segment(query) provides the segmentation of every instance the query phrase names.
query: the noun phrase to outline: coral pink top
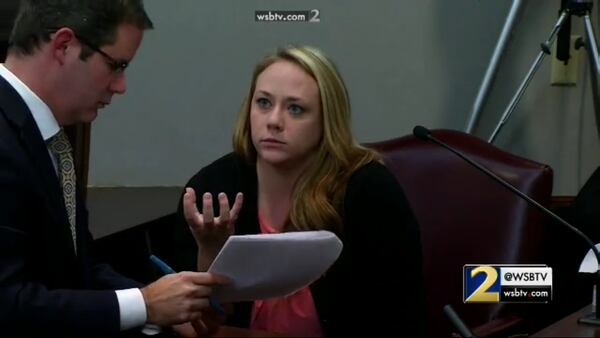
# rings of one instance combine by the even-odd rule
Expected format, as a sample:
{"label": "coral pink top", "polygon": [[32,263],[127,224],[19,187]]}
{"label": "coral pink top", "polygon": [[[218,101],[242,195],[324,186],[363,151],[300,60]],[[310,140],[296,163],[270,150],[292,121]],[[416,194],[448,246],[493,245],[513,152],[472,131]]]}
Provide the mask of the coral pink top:
{"label": "coral pink top", "polygon": [[[264,300],[260,300],[254,301],[251,318],[250,328],[253,329],[279,333],[293,336],[306,337],[323,337],[323,335],[318,316],[311,292],[309,287],[306,287],[293,294],[286,297]],[[277,231],[265,223],[259,213],[259,222],[262,233],[277,233]]]}

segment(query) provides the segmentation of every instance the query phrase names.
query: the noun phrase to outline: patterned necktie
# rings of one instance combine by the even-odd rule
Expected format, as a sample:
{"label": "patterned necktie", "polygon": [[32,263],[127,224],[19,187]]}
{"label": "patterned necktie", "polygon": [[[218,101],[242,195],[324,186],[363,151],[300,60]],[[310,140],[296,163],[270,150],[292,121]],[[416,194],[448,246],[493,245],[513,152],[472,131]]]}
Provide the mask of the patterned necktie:
{"label": "patterned necktie", "polygon": [[71,145],[63,129],[61,129],[58,133],[49,140],[48,147],[58,163],[58,175],[62,188],[64,200],[68,216],[75,252],[77,254],[76,237],[76,198],[75,193],[76,183],[76,179]]}

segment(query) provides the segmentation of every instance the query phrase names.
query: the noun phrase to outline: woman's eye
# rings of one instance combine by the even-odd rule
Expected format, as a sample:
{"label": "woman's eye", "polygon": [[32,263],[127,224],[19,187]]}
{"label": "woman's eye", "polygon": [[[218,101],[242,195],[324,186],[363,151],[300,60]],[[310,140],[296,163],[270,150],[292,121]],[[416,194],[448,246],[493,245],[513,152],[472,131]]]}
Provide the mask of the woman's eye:
{"label": "woman's eye", "polygon": [[271,105],[270,101],[268,99],[264,98],[258,98],[256,101],[257,104],[260,108],[265,109],[269,108]]}
{"label": "woman's eye", "polygon": [[289,112],[293,115],[298,115],[304,112],[305,111],[303,107],[299,106],[300,105],[293,104],[288,108]]}

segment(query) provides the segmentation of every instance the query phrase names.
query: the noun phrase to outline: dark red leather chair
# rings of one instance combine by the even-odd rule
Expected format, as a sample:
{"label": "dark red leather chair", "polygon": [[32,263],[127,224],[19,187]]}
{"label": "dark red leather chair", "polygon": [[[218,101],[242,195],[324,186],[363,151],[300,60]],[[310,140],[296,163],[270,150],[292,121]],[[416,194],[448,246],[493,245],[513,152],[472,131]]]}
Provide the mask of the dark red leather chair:
{"label": "dark red leather chair", "polygon": [[[513,264],[517,263],[536,264],[544,263],[543,252],[543,236],[547,219],[523,200],[489,178],[449,151],[435,144],[418,139],[411,135],[366,145],[381,152],[386,164],[401,184],[419,223],[421,228],[427,296],[428,324],[430,337],[449,337],[454,330],[444,316],[442,309],[445,304],[451,304],[476,335],[485,336],[503,335],[506,328],[522,324],[522,318],[537,305],[529,304],[463,304],[463,280],[462,273],[464,264]],[[513,155],[471,135],[452,130],[434,130],[433,135],[461,151],[542,204],[548,205],[551,197],[553,177],[552,169],[548,166]]]}

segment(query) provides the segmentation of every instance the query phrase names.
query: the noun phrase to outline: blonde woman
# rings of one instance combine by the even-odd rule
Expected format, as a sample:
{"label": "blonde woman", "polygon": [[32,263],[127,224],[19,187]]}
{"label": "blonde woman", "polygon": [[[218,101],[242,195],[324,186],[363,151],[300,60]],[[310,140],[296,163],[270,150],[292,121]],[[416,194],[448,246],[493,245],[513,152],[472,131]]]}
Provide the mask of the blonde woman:
{"label": "blonde woman", "polygon": [[233,151],[199,171],[187,184],[178,213],[181,222],[176,249],[180,268],[206,270],[229,235],[240,234],[271,233],[325,229],[335,232],[345,245],[341,256],[325,275],[308,287],[284,298],[236,304],[228,322],[233,325],[282,333],[293,336],[336,336],[351,332],[388,332],[392,330],[412,337],[424,335],[424,301],[419,230],[401,187],[382,163],[378,154],[357,144],[351,134],[349,101],[345,86],[333,63],[318,50],[310,47],[288,47],[264,58],[255,68],[247,98],[240,112],[233,137]]}

